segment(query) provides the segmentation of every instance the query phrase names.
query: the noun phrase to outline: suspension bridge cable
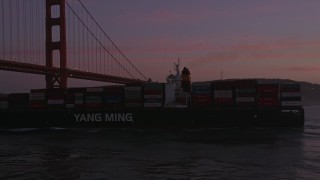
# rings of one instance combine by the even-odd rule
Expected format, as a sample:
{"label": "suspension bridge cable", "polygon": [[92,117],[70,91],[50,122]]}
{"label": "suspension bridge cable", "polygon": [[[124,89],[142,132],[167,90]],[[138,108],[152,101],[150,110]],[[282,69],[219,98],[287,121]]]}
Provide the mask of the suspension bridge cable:
{"label": "suspension bridge cable", "polygon": [[31,35],[31,40],[30,38],[31,48],[31,56],[32,62],[36,63],[34,57],[34,53],[32,51],[34,48],[34,2],[35,1],[31,0],[30,12],[31,16],[30,20],[31,28],[30,27],[31,31],[30,33]]}
{"label": "suspension bridge cable", "polygon": [[36,2],[34,6],[35,6],[34,15],[35,19],[34,20],[35,27],[34,28],[35,33],[34,35],[34,39],[35,47],[34,45],[35,55],[35,60],[38,65],[39,65],[39,53],[37,49],[38,47],[38,35],[39,37],[38,30],[38,25],[39,27],[38,20],[38,10],[37,5],[38,3]]}
{"label": "suspension bridge cable", "polygon": [[[80,39],[81,39],[80,36],[80,24],[78,20],[77,22],[77,27],[78,33],[77,31],[78,40],[77,44],[78,50],[77,55],[78,53],[78,57],[79,57],[79,53],[81,52]],[[80,66],[79,61],[80,63],[79,59],[81,58],[78,58],[77,59],[77,66]],[[79,11],[79,5],[76,6],[78,11]]]}
{"label": "suspension bridge cable", "polygon": [[27,9],[26,1],[23,1],[23,21],[24,25],[23,26],[25,27],[24,34],[24,62],[27,62],[27,12],[26,7]]}
{"label": "suspension bridge cable", "polygon": [[146,80],[148,79],[143,75],[141,71],[139,71],[135,65],[130,61],[118,47],[105,32],[95,19],[89,11],[84,5],[81,0],[78,0],[79,2],[91,18],[104,34],[111,42],[121,54],[125,59],[127,61],[132,65],[130,66],[133,66],[136,71]]}
{"label": "suspension bridge cable", "polygon": [[20,19],[20,13],[19,0],[16,1],[17,11],[17,43],[16,41],[17,45],[17,58],[19,62],[20,59],[20,55],[19,57],[20,53],[20,41],[19,43],[20,37],[20,25],[19,27]]}
{"label": "suspension bridge cable", "polygon": [[9,41],[10,53],[10,60],[12,60],[12,6],[11,2],[13,1],[10,0],[9,3],[9,22],[10,20],[9,25],[9,32],[10,30],[9,35],[9,39],[10,43]]}
{"label": "suspension bridge cable", "polygon": [[1,1],[2,11],[2,25],[3,23],[2,31],[3,29],[2,36],[3,41],[2,39],[3,45],[2,43],[3,47],[3,57],[1,58],[6,59],[6,55],[5,40],[5,25],[4,27],[5,22],[5,18],[4,15],[5,17],[4,8],[4,1]]}
{"label": "suspension bridge cable", "polygon": [[98,39],[90,30],[86,24],[84,24],[83,20],[82,20],[70,5],[67,1],[65,2],[67,5],[75,15],[82,24],[88,31],[98,43],[104,47],[104,50],[108,52],[113,59],[117,62],[119,66],[121,66],[123,70],[124,70],[129,74],[130,74],[131,77],[134,78],[134,76],[124,68],[122,64],[108,51],[101,43],[99,39],[98,41]]}
{"label": "suspension bridge cable", "polygon": [[[83,51],[82,58],[82,66],[84,69],[85,63],[85,49],[84,51],[85,47],[85,30],[83,25],[82,27],[82,46],[83,50],[81,51]],[[80,11],[82,12],[82,16],[84,19],[84,11]]]}
{"label": "suspension bridge cable", "polygon": [[35,46],[36,52],[36,56],[37,64],[41,65],[40,64],[40,53],[38,48],[39,30],[39,24],[38,20],[40,16],[39,15],[39,9],[38,7],[39,3],[36,3],[35,17],[36,17],[35,21],[36,27],[36,33],[35,31],[36,35],[35,37],[36,41],[36,48]]}

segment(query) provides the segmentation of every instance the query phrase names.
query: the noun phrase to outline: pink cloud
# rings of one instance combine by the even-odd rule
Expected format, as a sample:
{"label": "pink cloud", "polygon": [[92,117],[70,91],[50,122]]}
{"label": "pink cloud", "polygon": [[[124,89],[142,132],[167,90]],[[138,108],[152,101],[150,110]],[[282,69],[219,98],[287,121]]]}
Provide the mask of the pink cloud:
{"label": "pink cloud", "polygon": [[314,40],[295,40],[287,39],[279,41],[271,42],[245,43],[236,45],[226,46],[219,47],[212,52],[202,57],[196,58],[192,61],[190,65],[198,67],[205,66],[209,63],[216,62],[241,61],[272,61],[295,60],[301,60],[320,59],[320,39]]}
{"label": "pink cloud", "polygon": [[292,67],[286,68],[287,71],[302,72],[309,72],[320,71],[320,66],[316,67],[314,66],[310,67],[312,66],[296,66]]}

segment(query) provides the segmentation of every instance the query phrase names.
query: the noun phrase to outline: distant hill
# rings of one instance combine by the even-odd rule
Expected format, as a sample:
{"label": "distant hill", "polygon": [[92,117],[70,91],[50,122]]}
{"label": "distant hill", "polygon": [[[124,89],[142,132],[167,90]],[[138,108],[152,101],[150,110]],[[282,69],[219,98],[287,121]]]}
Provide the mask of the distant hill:
{"label": "distant hill", "polygon": [[314,84],[306,82],[300,82],[301,84],[302,97],[303,105],[306,106],[319,106],[320,104],[320,85],[318,84]]}

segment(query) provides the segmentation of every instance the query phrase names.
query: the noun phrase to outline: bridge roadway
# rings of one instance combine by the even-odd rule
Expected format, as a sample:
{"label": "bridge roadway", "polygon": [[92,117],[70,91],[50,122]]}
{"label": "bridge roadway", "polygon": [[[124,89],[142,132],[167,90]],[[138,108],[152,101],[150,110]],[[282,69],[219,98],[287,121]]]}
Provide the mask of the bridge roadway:
{"label": "bridge roadway", "polygon": [[19,72],[32,74],[47,75],[56,75],[60,74],[61,71],[66,71],[68,75],[68,78],[73,78],[77,79],[90,80],[104,82],[123,84],[130,83],[134,83],[143,82],[142,80],[130,78],[115,76],[96,73],[80,71],[67,68],[66,69],[62,69],[58,67],[46,67],[46,66],[27,63],[20,62],[16,62],[0,59],[0,70]]}

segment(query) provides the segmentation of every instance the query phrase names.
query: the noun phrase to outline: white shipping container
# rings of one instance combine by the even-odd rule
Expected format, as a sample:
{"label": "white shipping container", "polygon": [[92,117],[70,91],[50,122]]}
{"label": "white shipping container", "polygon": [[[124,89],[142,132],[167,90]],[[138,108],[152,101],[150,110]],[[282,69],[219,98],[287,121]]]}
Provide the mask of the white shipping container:
{"label": "white shipping container", "polygon": [[236,102],[254,102],[255,100],[255,98],[253,97],[237,97],[236,100]]}
{"label": "white shipping container", "polygon": [[290,106],[291,107],[302,106],[302,102],[300,101],[282,101],[281,104],[283,106]]}
{"label": "white shipping container", "polygon": [[282,92],[281,95],[281,97],[301,97],[301,93],[299,92]]}
{"label": "white shipping container", "polygon": [[215,90],[214,93],[214,97],[215,99],[220,98],[232,98],[233,96],[232,90]]}
{"label": "white shipping container", "polygon": [[64,100],[49,100],[46,102],[50,105],[59,105],[64,104]]}

